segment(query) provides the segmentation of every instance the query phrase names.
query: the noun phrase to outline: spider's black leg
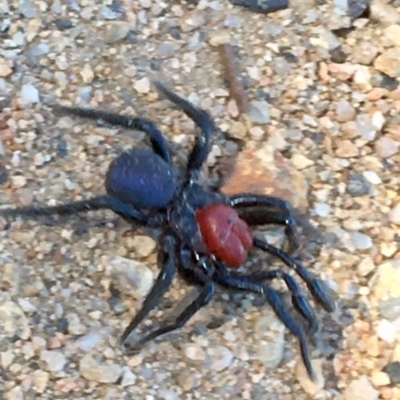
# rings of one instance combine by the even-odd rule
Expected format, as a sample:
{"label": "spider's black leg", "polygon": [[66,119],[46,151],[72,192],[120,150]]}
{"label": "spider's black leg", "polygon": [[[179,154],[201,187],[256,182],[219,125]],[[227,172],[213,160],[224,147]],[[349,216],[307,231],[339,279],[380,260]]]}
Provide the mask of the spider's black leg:
{"label": "spider's black leg", "polygon": [[209,282],[205,283],[197,298],[184,309],[182,313],[178,316],[174,322],[166,325],[166,326],[159,328],[140,339],[135,347],[139,348],[143,346],[148,342],[155,339],[160,336],[178,329],[182,328],[198,311],[209,303],[215,291],[215,284],[211,281],[207,281]]}
{"label": "spider's black leg", "polygon": [[120,215],[140,223],[156,227],[160,225],[161,221],[157,215],[151,216],[153,215],[147,216],[132,206],[117,199],[106,195],[90,198],[85,200],[52,206],[41,207],[31,206],[15,208],[10,208],[0,209],[0,216],[6,218],[16,218],[20,216],[23,217],[37,218],[47,216],[58,215],[63,216],[74,215],[78,213],[98,210],[103,209],[108,209]]}
{"label": "spider's black leg", "polygon": [[155,123],[150,120],[144,118],[127,116],[101,110],[87,108],[71,107],[57,105],[53,108],[62,114],[75,116],[95,120],[99,120],[114,126],[119,126],[128,129],[132,129],[145,132],[149,137],[154,151],[168,163],[172,163],[169,145],[166,139]]}
{"label": "spider's black leg", "polygon": [[300,346],[301,355],[307,371],[311,379],[315,381],[315,373],[312,366],[308,350],[306,334],[300,325],[299,326],[285,307],[284,301],[281,298],[279,292],[264,283],[256,282],[250,279],[246,276],[236,277],[231,276],[224,272],[224,268],[219,268],[214,275],[214,281],[225,288],[258,293],[264,296],[279,319],[293,335],[298,338]]}
{"label": "spider's black leg", "polygon": [[212,118],[205,110],[198,108],[193,105],[188,101],[170,90],[159,81],[153,81],[153,83],[159,92],[163,94],[167,99],[176,105],[190,118],[200,127],[201,131],[200,135],[196,139],[194,147],[189,156],[187,167],[189,173],[193,173],[200,169],[205,160],[206,160],[211,148],[211,137],[216,130],[216,127]]}
{"label": "spider's black leg", "polygon": [[[171,235],[165,235],[160,242],[160,248],[158,252],[158,257],[157,261],[158,265],[161,270],[155,282],[146,297],[141,308],[125,330],[121,338],[121,344],[124,345],[130,334],[157,305],[160,300],[168,290],[176,273],[178,260],[177,258],[176,241],[175,237]],[[137,347],[136,343],[129,347],[129,349]]]}
{"label": "spider's black leg", "polygon": [[177,265],[180,273],[181,271],[186,277],[191,276],[191,281],[203,287],[202,288],[197,298],[184,309],[177,317],[175,321],[157,329],[141,338],[135,345],[135,349],[139,349],[145,345],[148,342],[155,339],[160,336],[183,327],[199,310],[208,304],[211,300],[215,291],[215,285],[206,270],[212,266],[204,264],[204,270],[198,271],[195,266],[191,268],[191,260],[185,258],[185,249],[179,251],[180,255],[180,259]]}
{"label": "spider's black leg", "polygon": [[245,277],[257,282],[264,281],[270,281],[278,278],[283,279],[291,294],[292,298],[292,304],[301,315],[307,320],[309,332],[311,334],[315,332],[318,328],[318,320],[312,308],[300,287],[292,276],[285,272],[277,269],[278,270],[262,271],[246,275]]}
{"label": "spider's black leg", "polygon": [[[249,225],[255,225],[276,224],[285,226],[285,232],[290,244],[290,251],[296,250],[299,246],[295,228],[296,226],[289,203],[279,197],[252,194],[248,193],[242,193],[237,195],[229,196],[229,200],[230,204]],[[268,210],[268,208],[273,208],[276,210]]]}
{"label": "spider's black leg", "polygon": [[285,252],[277,248],[258,238],[254,238],[253,242],[254,246],[263,250],[275,256],[283,261],[286,265],[294,270],[302,279],[306,284],[308,288],[313,295],[316,299],[323,307],[326,311],[330,312],[334,312],[334,304],[332,300],[327,293],[327,289],[323,281],[318,278],[313,274],[306,269],[298,262],[291,257]]}

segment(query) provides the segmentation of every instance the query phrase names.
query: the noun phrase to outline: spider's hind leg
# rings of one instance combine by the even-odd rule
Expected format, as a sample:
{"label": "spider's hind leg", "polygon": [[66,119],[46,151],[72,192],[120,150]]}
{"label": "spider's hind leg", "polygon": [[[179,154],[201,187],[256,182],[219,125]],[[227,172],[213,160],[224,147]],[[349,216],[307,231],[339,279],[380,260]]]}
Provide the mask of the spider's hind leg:
{"label": "spider's hind leg", "polygon": [[[211,300],[215,291],[215,284],[207,273],[199,272],[194,264],[190,254],[184,248],[176,249],[173,256],[169,261],[170,263],[174,262],[174,266],[165,267],[169,270],[176,269],[194,284],[201,286],[201,290],[197,297],[176,317],[175,321],[159,328],[147,334],[134,344],[133,350],[139,350],[148,342],[157,338],[162,335],[169,333],[183,327],[199,310],[208,304]],[[155,285],[146,299],[142,308],[126,330],[121,341],[125,341],[127,337],[130,333],[144,317],[145,313],[148,313],[150,307],[146,304],[153,304],[160,296],[160,291],[163,295],[165,291],[165,284],[161,284],[157,288],[158,280],[162,280],[165,274],[162,270]],[[204,264],[205,270],[212,268],[209,264]]]}
{"label": "spider's hind leg", "polygon": [[93,197],[85,200],[52,206],[43,207],[39,206],[31,206],[15,208],[8,208],[0,209],[0,216],[8,220],[9,218],[14,219],[18,217],[28,217],[34,219],[42,217],[58,215],[61,216],[72,216],[79,213],[106,209],[110,210],[122,216],[143,224],[152,225],[159,225],[156,217],[149,216],[149,217],[143,214],[135,208],[115,198],[105,195],[101,196]]}
{"label": "spider's hind leg", "polygon": [[132,332],[157,305],[160,300],[168,290],[176,273],[178,260],[177,255],[177,250],[176,239],[174,236],[165,234],[160,243],[160,248],[158,252],[157,263],[160,269],[159,275],[143,302],[141,308],[129,324],[123,333],[120,340],[122,346],[127,347],[127,351],[134,351],[140,349],[148,340],[143,341],[143,339],[136,343],[126,346],[126,344],[128,338]]}

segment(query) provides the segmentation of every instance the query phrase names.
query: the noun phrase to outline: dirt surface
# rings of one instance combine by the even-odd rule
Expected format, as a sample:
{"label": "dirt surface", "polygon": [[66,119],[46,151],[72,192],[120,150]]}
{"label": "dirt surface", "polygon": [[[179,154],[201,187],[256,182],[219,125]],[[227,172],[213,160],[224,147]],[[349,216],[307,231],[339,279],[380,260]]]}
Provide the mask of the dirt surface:
{"label": "dirt surface", "polygon": [[[10,229],[0,231],[0,397],[9,400],[32,399],[262,399],[281,400],[313,398],[355,400],[400,399],[400,234],[400,153],[400,24],[400,2],[371,2],[370,11],[354,21],[345,10],[347,1],[322,2],[292,1],[291,8],[270,14],[254,13],[223,0],[191,2],[136,1],[102,2],[92,1],[0,1],[0,203],[2,207],[38,203],[53,204],[103,193],[103,177],[111,160],[123,150],[146,142],[143,134],[55,115],[50,104],[81,105],[140,115],[154,120],[170,139],[177,162],[183,162],[195,136],[194,124],[166,101],[159,99],[149,80],[155,77],[212,114],[219,128],[206,170],[212,180],[227,172],[226,192],[247,190],[277,194],[289,200],[303,216],[300,258],[305,266],[323,278],[337,296],[337,310],[330,316],[316,306],[321,328],[312,340],[312,356],[319,378],[317,384],[310,383],[300,361],[298,345],[277,320],[270,308],[255,296],[219,294],[213,303],[195,316],[184,329],[146,347],[138,356],[127,356],[119,349],[118,338],[138,309],[156,274],[155,242],[142,231],[128,232],[128,226],[107,212],[93,213],[57,223],[51,220],[13,222]],[[250,104],[247,115],[242,115],[225,82],[217,46],[228,41],[232,44]],[[149,322],[159,323],[191,291],[178,279],[158,311],[151,314]],[[265,268],[272,260],[256,250],[250,258],[247,268]],[[280,245],[283,238],[281,229],[265,232],[270,240]]]}

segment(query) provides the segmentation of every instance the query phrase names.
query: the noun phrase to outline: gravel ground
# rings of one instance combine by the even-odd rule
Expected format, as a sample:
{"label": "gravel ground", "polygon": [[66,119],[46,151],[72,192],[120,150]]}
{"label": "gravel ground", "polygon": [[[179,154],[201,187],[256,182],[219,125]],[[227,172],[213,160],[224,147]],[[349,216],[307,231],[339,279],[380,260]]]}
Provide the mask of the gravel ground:
{"label": "gravel ground", "polygon": [[[138,356],[128,357],[120,352],[117,339],[139,306],[155,275],[155,242],[143,232],[129,232],[128,226],[104,211],[58,224],[16,221],[9,230],[0,232],[1,287],[0,302],[0,398],[11,400],[40,398],[107,399],[336,399],[353,400],[400,399],[400,193],[400,116],[400,2],[373,2],[366,17],[353,20],[339,7],[347,2],[292,1],[291,8],[267,15],[252,13],[225,0],[201,1],[196,4],[143,0],[121,2],[0,0],[0,205],[26,205],[33,202],[52,203],[103,193],[103,177],[110,161],[122,150],[144,142],[144,135],[53,115],[49,105],[54,102],[104,108],[130,114],[141,114],[156,121],[172,142],[177,159],[182,161],[193,140],[194,125],[180,112],[157,98],[148,78],[160,78],[188,99],[212,112],[220,131],[207,164],[212,180],[225,170],[231,172],[224,189],[227,193],[248,190],[278,194],[291,201],[300,212],[307,212],[312,224],[303,228],[301,259],[337,293],[337,311],[331,316],[318,309],[322,327],[313,340],[313,358],[320,382],[310,383],[299,360],[297,344],[265,304],[255,297],[220,294],[211,305],[197,314],[183,330],[169,336],[168,340],[149,344]],[[229,40],[235,49],[251,106],[247,116],[239,114],[238,105],[230,98],[216,46]],[[158,311],[148,321],[158,322],[184,297],[186,302],[194,294],[178,280]],[[266,258],[255,251],[248,267],[259,268]],[[265,232],[276,243],[282,240],[281,230]]]}

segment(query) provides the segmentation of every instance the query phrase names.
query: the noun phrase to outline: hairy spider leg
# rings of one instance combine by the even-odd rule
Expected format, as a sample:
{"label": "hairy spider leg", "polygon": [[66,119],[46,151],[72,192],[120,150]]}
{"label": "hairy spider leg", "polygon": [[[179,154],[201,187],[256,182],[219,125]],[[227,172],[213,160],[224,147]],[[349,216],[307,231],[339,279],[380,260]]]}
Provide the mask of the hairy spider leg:
{"label": "hairy spider leg", "polygon": [[[291,208],[288,202],[280,198],[272,196],[259,195],[248,193],[240,193],[240,194],[229,196],[230,205],[236,209],[241,218],[245,220],[250,225],[255,225],[276,224],[285,226],[285,233],[289,242],[289,251],[293,252],[298,249],[299,244],[295,228],[296,225],[292,215]],[[272,208],[279,209],[280,212],[269,210],[265,208]]]}
{"label": "hairy spider leg", "polygon": [[152,81],[157,90],[171,102],[177,106],[190,118],[194,121],[196,125],[200,127],[201,131],[197,137],[193,148],[188,158],[187,168],[189,174],[197,172],[205,161],[211,149],[211,137],[216,130],[214,122],[210,115],[204,110],[196,107],[188,101],[170,90],[165,85],[158,81]]}
{"label": "hairy spider leg", "polygon": [[[202,308],[208,304],[211,300],[215,291],[215,285],[213,281],[209,280],[203,282],[202,288],[200,292],[193,302],[188,305],[177,317],[175,321],[164,326],[146,335],[142,338],[135,344],[135,348],[139,349],[143,346],[150,341],[155,339],[160,336],[181,328]],[[194,270],[192,274],[195,274]]]}
{"label": "hairy spider leg", "polygon": [[146,224],[152,227],[158,227],[161,223],[160,218],[156,215],[152,216],[148,216],[142,213],[132,206],[117,199],[106,195],[102,195],[84,200],[53,206],[40,207],[32,206],[13,208],[0,209],[0,216],[6,218],[8,217],[15,218],[19,216],[25,216],[35,218],[46,216],[58,215],[65,216],[74,215],[78,213],[107,209],[112,211],[118,214],[122,214],[130,218],[135,221]]}
{"label": "hairy spider leg", "polygon": [[116,113],[93,109],[89,108],[71,107],[56,105],[54,109],[65,115],[71,115],[88,119],[102,121],[113,126],[119,126],[128,129],[143,131],[149,136],[153,150],[157,154],[169,164],[172,164],[171,152],[167,140],[154,122],[144,118],[127,116]]}
{"label": "hairy spider leg", "polygon": [[141,338],[135,345],[136,350],[142,347],[148,342],[155,339],[160,336],[171,332],[181,328],[202,308],[206,306],[211,300],[215,292],[216,286],[212,279],[212,275],[215,269],[212,263],[206,259],[193,257],[193,254],[190,250],[188,253],[186,246],[180,246],[179,253],[179,260],[177,264],[178,271],[183,278],[188,282],[194,283],[201,288],[200,292],[196,298],[176,317],[175,321],[157,329]]}
{"label": "hairy spider leg", "polygon": [[264,281],[270,281],[276,279],[282,279],[285,283],[291,294],[292,299],[292,303],[295,308],[306,320],[308,324],[308,332],[311,334],[315,333],[318,329],[318,320],[312,308],[303,292],[301,288],[293,277],[287,273],[281,270],[277,269],[275,270],[265,271],[261,271],[253,273],[245,276],[252,280],[257,282]]}
{"label": "hairy spider leg", "polygon": [[307,338],[304,331],[287,310],[284,302],[280,296],[279,292],[264,283],[254,281],[247,276],[232,276],[227,274],[225,269],[221,264],[213,276],[213,280],[221,286],[230,289],[253,292],[263,295],[279,319],[286,327],[299,341],[302,359],[309,375],[312,380],[315,381],[315,373],[310,360],[307,343]]}
{"label": "hairy spider leg", "polygon": [[265,241],[255,237],[253,241],[254,246],[267,252],[270,254],[275,256],[285,263],[289,267],[297,273],[306,284],[311,293],[322,307],[328,312],[334,312],[334,302],[329,296],[325,285],[322,280],[316,277],[310,272],[304,268],[301,264],[288,255],[288,254],[272,245],[269,244]]}
{"label": "hairy spider leg", "polygon": [[[122,346],[124,346],[130,334],[157,305],[160,300],[168,290],[177,271],[178,258],[177,255],[177,244],[176,239],[172,234],[165,233],[160,239],[157,259],[157,263],[160,270],[158,277],[144,300],[141,308],[129,324],[123,333],[120,340]],[[129,346],[129,348],[135,349],[137,345]]]}

